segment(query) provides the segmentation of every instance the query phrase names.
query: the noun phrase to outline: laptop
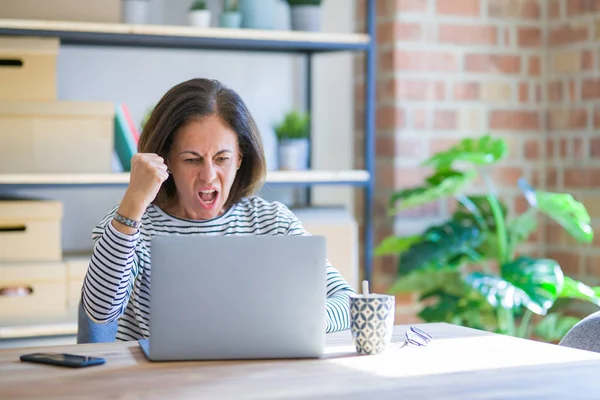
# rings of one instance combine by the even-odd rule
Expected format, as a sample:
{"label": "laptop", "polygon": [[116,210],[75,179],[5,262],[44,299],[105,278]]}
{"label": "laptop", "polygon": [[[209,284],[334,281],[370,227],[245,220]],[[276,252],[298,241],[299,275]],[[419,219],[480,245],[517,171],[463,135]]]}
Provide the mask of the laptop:
{"label": "laptop", "polygon": [[324,353],[325,341],[326,261],[326,239],[322,236],[219,236],[176,235],[153,237],[151,244],[152,263],[150,293],[150,338],[138,341],[147,359],[153,361],[301,358],[319,358]]}

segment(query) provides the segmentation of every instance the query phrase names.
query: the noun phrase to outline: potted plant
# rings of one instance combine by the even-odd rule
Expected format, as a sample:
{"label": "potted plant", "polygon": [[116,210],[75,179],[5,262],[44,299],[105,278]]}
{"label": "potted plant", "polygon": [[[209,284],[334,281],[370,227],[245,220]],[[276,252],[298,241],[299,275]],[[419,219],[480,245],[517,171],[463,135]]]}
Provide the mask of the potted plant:
{"label": "potted plant", "polygon": [[287,0],[288,3],[291,9],[291,24],[292,30],[303,31],[320,31],[321,27],[321,0]]}
{"label": "potted plant", "polygon": [[211,12],[207,8],[205,0],[194,0],[190,8],[188,15],[190,25],[198,27],[206,28],[210,26],[211,16]]}
{"label": "potted plant", "polygon": [[[518,184],[528,204],[527,211],[511,216],[495,188],[489,172],[490,167],[505,158],[508,152],[505,141],[486,135],[478,138],[468,138],[446,150],[433,155],[422,165],[432,168],[432,173],[421,186],[400,190],[390,198],[391,213],[454,196],[458,205],[448,220],[428,228],[419,234],[406,237],[388,236],[376,247],[376,255],[398,255],[398,277],[390,292],[418,292],[423,306],[418,316],[427,322],[442,321],[522,337],[535,337],[549,341],[559,340],[579,319],[562,313],[561,308],[574,298],[600,306],[600,288],[592,288],[565,275],[556,260],[524,254],[518,248],[536,230],[540,214],[557,223],[579,243],[591,243],[593,236],[589,216],[584,206],[569,194],[549,192],[533,188],[522,178]],[[482,178],[482,194],[465,194],[465,188],[478,177]]]}
{"label": "potted plant", "polygon": [[304,170],[308,168],[309,143],[308,139],[309,135],[310,121],[308,114],[297,111],[291,111],[285,115],[284,120],[274,128],[278,141],[279,169],[284,170]]}
{"label": "potted plant", "polygon": [[149,14],[150,0],[121,0],[121,18],[122,22],[132,24],[148,24]]}
{"label": "potted plant", "polygon": [[220,26],[226,28],[239,28],[241,25],[241,20],[242,20],[237,1],[235,0],[223,0],[223,10],[220,16]]}

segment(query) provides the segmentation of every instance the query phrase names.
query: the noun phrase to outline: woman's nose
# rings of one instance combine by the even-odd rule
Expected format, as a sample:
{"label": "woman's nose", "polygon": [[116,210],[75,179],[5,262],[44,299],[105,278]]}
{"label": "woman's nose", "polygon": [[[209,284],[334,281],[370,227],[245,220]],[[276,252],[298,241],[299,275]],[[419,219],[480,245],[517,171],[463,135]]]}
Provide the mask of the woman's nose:
{"label": "woman's nose", "polygon": [[211,161],[209,161],[202,164],[199,174],[201,179],[206,182],[212,182],[216,177],[216,169],[214,165]]}

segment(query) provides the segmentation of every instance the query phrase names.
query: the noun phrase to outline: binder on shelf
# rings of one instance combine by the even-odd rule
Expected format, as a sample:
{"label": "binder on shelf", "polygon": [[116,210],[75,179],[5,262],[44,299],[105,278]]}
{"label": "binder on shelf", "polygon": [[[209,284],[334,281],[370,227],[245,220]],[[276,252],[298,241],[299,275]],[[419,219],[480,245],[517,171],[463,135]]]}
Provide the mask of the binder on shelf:
{"label": "binder on shelf", "polygon": [[137,143],[126,113],[122,104],[116,103],[115,115],[114,140],[116,153],[122,165],[123,171],[129,172],[131,169],[131,159],[137,151]]}

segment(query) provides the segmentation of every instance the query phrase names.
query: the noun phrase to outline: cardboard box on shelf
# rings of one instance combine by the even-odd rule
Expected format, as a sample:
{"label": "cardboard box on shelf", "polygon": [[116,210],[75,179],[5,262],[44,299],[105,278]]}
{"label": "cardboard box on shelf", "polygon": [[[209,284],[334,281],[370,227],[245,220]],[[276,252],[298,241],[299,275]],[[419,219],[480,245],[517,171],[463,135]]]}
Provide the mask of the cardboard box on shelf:
{"label": "cardboard box on shelf", "polygon": [[47,102],[21,101],[0,101],[0,173],[112,173],[112,158],[114,146],[114,128],[115,106],[109,102],[85,102],[69,101]]}
{"label": "cardboard box on shelf", "polygon": [[356,220],[345,209],[334,207],[312,207],[314,208],[293,209],[294,214],[298,217],[304,227],[310,234],[324,236],[327,242],[327,253],[329,261],[340,273],[355,290],[358,290],[359,271],[358,270],[358,226]]}
{"label": "cardboard box on shelf", "polygon": [[49,101],[57,100],[57,59],[60,43],[58,38],[12,37],[6,37],[0,36],[0,100],[26,100]]}
{"label": "cardboard box on shelf", "polygon": [[62,229],[63,205],[60,201],[11,198],[0,198],[0,262],[60,261],[62,257],[62,242],[61,237]]}
{"label": "cardboard box on shelf", "polygon": [[64,319],[67,306],[66,275],[66,265],[62,262],[39,262],[35,263],[0,263],[0,326],[52,323],[58,320]]}
{"label": "cardboard box on shelf", "polygon": [[0,1],[0,15],[2,18],[19,19],[29,19],[63,21],[100,22],[120,22],[121,10],[121,4],[120,0],[52,0],[9,0],[7,1]]}

